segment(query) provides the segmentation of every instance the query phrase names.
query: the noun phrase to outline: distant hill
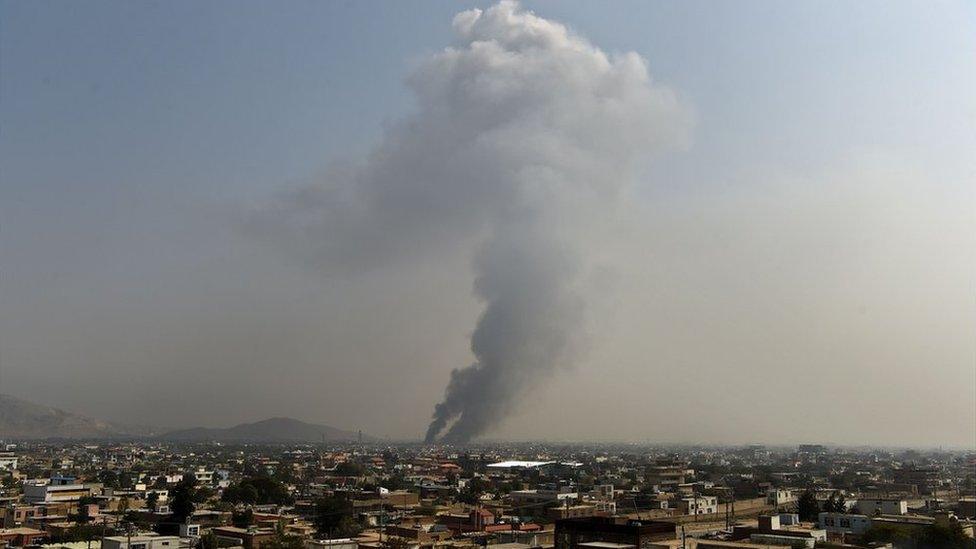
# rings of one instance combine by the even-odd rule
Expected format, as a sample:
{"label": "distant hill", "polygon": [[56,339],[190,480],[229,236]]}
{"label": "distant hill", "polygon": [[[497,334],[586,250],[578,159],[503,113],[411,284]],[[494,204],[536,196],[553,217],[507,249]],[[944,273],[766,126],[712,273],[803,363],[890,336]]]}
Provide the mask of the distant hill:
{"label": "distant hill", "polygon": [[83,439],[88,438],[118,438],[147,435],[152,433],[148,428],[128,426],[104,421],[49,406],[38,404],[8,395],[0,394],[0,438],[38,439],[57,438]]}
{"label": "distant hill", "polygon": [[164,434],[161,438],[165,440],[194,442],[205,441],[236,442],[290,442],[355,441],[358,437],[357,433],[325,425],[311,424],[296,419],[284,417],[276,417],[252,423],[241,424],[227,428],[194,428],[174,431]]}

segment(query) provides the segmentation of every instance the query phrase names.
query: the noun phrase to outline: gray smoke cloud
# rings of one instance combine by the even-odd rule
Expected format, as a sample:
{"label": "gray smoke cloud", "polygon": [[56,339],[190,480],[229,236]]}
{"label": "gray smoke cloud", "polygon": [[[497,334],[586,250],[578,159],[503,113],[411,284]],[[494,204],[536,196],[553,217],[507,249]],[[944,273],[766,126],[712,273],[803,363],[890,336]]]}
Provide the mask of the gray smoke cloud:
{"label": "gray smoke cloud", "polygon": [[423,60],[406,81],[418,99],[416,112],[390,127],[375,150],[360,164],[334,170],[324,182],[293,193],[262,213],[260,220],[274,227],[281,244],[295,249],[328,274],[347,275],[390,266],[397,261],[421,261],[450,249],[474,248],[475,295],[486,304],[470,340],[475,362],[452,373],[443,401],[437,405],[425,439],[463,443],[492,429],[525,394],[559,368],[571,366],[585,347],[584,312],[586,300],[578,281],[587,268],[587,240],[602,218],[608,217],[634,177],[637,160],[683,141],[690,125],[688,113],[670,90],[652,83],[644,60],[635,53],[608,55],[568,29],[505,1],[488,9],[464,11],[454,18],[455,43]]}

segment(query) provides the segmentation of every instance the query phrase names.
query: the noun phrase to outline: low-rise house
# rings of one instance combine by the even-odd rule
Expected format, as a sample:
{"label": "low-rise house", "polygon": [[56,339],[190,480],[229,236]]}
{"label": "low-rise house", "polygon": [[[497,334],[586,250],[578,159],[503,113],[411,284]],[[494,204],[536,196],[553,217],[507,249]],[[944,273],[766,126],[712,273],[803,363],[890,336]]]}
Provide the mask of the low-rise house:
{"label": "low-rise house", "polygon": [[856,504],[856,508],[860,514],[871,516],[880,515],[904,515],[908,513],[908,504],[906,500],[902,499],[878,498],[872,499],[859,499]]}
{"label": "low-rise house", "polygon": [[861,535],[872,526],[871,518],[865,515],[855,514],[833,513],[821,512],[818,516],[818,525],[827,531],[830,538],[833,539],[838,538],[842,541],[844,535]]}
{"label": "low-rise house", "polygon": [[171,536],[149,535],[141,534],[132,536],[112,536],[103,538],[101,549],[180,549],[180,538],[176,536]]}
{"label": "low-rise house", "polygon": [[16,527],[18,528],[0,529],[0,543],[4,543],[10,547],[24,547],[38,544],[49,535],[45,531],[27,527]]}

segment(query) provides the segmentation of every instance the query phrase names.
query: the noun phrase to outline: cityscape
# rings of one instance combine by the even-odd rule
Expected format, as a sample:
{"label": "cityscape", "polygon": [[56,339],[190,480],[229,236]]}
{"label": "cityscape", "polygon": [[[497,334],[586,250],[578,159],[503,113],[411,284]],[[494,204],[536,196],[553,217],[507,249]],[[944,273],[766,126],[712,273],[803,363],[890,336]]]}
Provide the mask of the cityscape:
{"label": "cityscape", "polygon": [[0,549],[976,549],[976,1],[955,0],[0,0]]}
{"label": "cityscape", "polygon": [[756,549],[776,547],[972,547],[976,517],[976,453],[969,451],[843,448],[808,443],[792,447],[749,445],[740,447],[607,445],[476,444],[462,448],[405,443],[394,445],[353,440],[327,443],[143,442],[123,441],[28,441],[4,444],[0,459],[0,540],[10,547],[178,549],[232,547],[276,549],[436,548],[554,549]]}

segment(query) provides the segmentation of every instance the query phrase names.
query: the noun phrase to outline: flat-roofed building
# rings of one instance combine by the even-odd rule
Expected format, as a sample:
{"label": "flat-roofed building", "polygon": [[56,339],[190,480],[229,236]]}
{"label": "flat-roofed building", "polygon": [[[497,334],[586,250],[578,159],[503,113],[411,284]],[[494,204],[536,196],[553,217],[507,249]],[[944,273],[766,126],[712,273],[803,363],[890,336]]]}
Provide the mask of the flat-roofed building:
{"label": "flat-roofed building", "polygon": [[586,546],[595,549],[591,544],[599,542],[626,545],[639,549],[650,549],[655,542],[676,538],[676,527],[673,523],[657,521],[632,521],[600,517],[592,517],[583,519],[568,519],[556,521],[555,538],[555,549],[579,549]]}
{"label": "flat-roofed building", "polygon": [[24,501],[31,504],[61,502],[77,502],[82,498],[91,496],[91,489],[85,485],[79,484],[46,484],[25,484],[23,488]]}
{"label": "flat-roofed building", "polygon": [[859,499],[855,505],[859,513],[867,516],[884,515],[904,515],[908,513],[908,506],[907,501],[903,499],[881,498],[874,498],[870,499]]}
{"label": "flat-roofed building", "polygon": [[102,549],[180,549],[180,538],[176,536],[147,535],[142,534],[131,536],[111,536],[103,538],[102,545]]}

